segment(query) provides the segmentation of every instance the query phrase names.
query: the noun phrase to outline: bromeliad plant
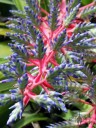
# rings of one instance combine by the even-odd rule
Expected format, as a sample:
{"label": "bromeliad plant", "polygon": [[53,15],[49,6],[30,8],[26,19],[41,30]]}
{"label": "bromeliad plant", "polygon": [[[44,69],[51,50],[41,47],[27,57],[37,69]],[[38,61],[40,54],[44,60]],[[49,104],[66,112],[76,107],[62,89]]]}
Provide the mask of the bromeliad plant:
{"label": "bromeliad plant", "polygon": [[[0,65],[0,71],[4,74],[6,79],[0,81],[0,83],[5,83],[14,82],[13,89],[9,90],[9,93],[5,94],[6,93],[0,94],[0,105],[5,105],[11,100],[15,102],[13,106],[9,108],[14,110],[11,113],[7,122],[7,126],[8,125],[12,124],[18,117],[21,118],[24,110],[29,103],[30,102],[32,106],[35,103],[42,107],[48,112],[51,113],[53,109],[57,109],[65,113],[69,112],[68,111],[66,105],[71,104],[69,103],[76,105],[77,103],[82,104],[86,104],[90,106],[90,110],[82,114],[77,112],[72,119],[73,120],[68,120],[47,126],[49,128],[67,128],[77,127],[86,124],[88,125],[88,128],[93,128],[96,124],[96,78],[91,72],[88,68],[85,63],[94,60],[96,55],[94,51],[92,50],[96,48],[96,37],[91,34],[90,29],[96,27],[96,24],[91,23],[90,19],[94,14],[96,12],[95,1],[87,6],[80,8],[80,0],[68,0],[70,1],[62,0],[49,0],[49,12],[40,7],[38,0],[26,0],[27,4],[25,8],[25,12],[17,11],[12,10],[11,12],[15,15],[15,18],[8,18],[12,22],[8,27],[12,29],[12,33],[6,33],[10,37],[13,43],[8,43],[14,53],[9,57],[8,56],[9,61],[7,63]],[[82,118],[78,121],[76,117],[80,116]],[[86,99],[90,99],[92,101],[87,103]],[[37,90],[39,86],[39,91],[37,94],[36,88]],[[46,16],[42,16],[43,12]]]}

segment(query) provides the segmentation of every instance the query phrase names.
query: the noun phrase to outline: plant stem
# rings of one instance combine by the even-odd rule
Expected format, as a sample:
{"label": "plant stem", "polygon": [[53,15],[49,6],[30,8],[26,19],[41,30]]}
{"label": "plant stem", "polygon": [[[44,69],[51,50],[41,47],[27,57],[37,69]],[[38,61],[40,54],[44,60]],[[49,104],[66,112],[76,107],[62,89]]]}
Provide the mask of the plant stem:
{"label": "plant stem", "polygon": [[38,122],[34,122],[34,124],[32,121],[32,124],[33,128],[40,128],[40,126]]}

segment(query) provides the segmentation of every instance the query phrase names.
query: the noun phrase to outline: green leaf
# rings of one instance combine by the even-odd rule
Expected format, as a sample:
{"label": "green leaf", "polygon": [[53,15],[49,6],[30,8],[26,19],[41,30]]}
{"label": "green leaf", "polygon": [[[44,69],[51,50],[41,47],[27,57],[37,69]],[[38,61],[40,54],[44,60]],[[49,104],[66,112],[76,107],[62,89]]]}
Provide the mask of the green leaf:
{"label": "green leaf", "polygon": [[7,28],[0,28],[0,35],[1,35],[5,36],[7,32],[11,32],[11,30]]}
{"label": "green leaf", "polygon": [[[0,126],[1,128],[7,128],[5,125],[6,125],[6,122],[7,122],[9,116],[9,114],[11,110],[8,109],[12,105],[12,102],[8,103],[8,104],[6,104],[6,106],[3,106],[3,107],[0,106]],[[2,117],[4,117],[2,118]],[[5,127],[4,127],[5,126]]]}
{"label": "green leaf", "polygon": [[35,94],[40,94],[40,93],[42,90],[41,86],[37,86],[37,87],[33,89],[33,92],[37,93]]}
{"label": "green leaf", "polygon": [[5,26],[5,23],[1,22],[0,21],[0,26]]}
{"label": "green leaf", "polygon": [[7,60],[3,58],[0,58],[0,64],[5,64],[3,63],[7,62]]}
{"label": "green leaf", "polygon": [[80,2],[84,5],[85,5],[89,4],[94,1],[92,0],[83,0]]}
{"label": "green leaf", "polygon": [[49,11],[48,4],[49,4],[49,0],[38,0],[40,4],[41,7],[47,11]]}
{"label": "green leaf", "polygon": [[0,93],[3,92],[7,91],[14,88],[14,86],[12,86],[16,83],[14,82],[8,82],[10,83],[6,83],[0,84]]}
{"label": "green leaf", "polygon": [[75,106],[79,108],[81,112],[85,112],[89,111],[92,107],[92,106],[86,104],[80,103],[76,103]]}
{"label": "green leaf", "polygon": [[24,6],[26,6],[26,4],[25,0],[12,0],[15,5],[16,6],[18,10],[24,11]]}
{"label": "green leaf", "polygon": [[0,71],[0,80],[4,78],[4,76]]}
{"label": "green leaf", "polygon": [[74,115],[74,113],[70,110],[69,109],[67,113],[62,113],[64,114],[60,115],[61,118],[67,120],[72,119],[72,118]]}
{"label": "green leaf", "polygon": [[[4,63],[8,61],[3,58],[0,58],[0,64],[4,64]],[[0,71],[0,79],[3,79],[4,77],[4,76]]]}
{"label": "green leaf", "polygon": [[20,120],[15,124],[14,125],[13,127],[16,128],[21,128],[32,122],[40,121],[49,119],[46,117],[44,117],[40,114],[29,114],[27,117],[23,118]]}
{"label": "green leaf", "polygon": [[[8,46],[8,42],[0,42],[0,58],[2,58],[8,56],[12,54],[11,48]],[[3,61],[4,61],[4,60],[3,59]]]}
{"label": "green leaf", "polygon": [[82,112],[86,112],[92,108],[92,106],[85,104],[80,107],[80,108]]}
{"label": "green leaf", "polygon": [[0,4],[1,3],[7,4],[14,5],[14,1],[13,3],[12,0],[0,0]]}
{"label": "green leaf", "polygon": [[[12,54],[10,47],[8,46],[8,42],[0,42],[0,64],[2,64],[8,61],[3,58],[6,57]],[[0,79],[4,78],[4,76],[0,71]],[[3,88],[4,88],[4,87],[3,86]]]}

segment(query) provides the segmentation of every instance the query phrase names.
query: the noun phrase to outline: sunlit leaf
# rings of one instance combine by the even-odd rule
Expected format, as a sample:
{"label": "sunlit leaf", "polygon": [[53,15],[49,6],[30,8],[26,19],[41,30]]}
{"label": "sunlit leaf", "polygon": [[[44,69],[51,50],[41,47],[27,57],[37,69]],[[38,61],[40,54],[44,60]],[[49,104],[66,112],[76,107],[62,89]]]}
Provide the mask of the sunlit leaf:
{"label": "sunlit leaf", "polygon": [[5,23],[1,22],[0,21],[0,26],[5,26]]}
{"label": "sunlit leaf", "polygon": [[26,4],[25,0],[12,0],[18,10],[24,11],[24,7]]}
{"label": "sunlit leaf", "polygon": [[0,28],[0,35],[1,35],[5,36],[7,32],[11,32],[12,31],[7,28]]}
{"label": "sunlit leaf", "polygon": [[12,54],[12,52],[9,46],[8,47],[8,42],[0,42],[0,58],[2,58],[8,56]]}
{"label": "sunlit leaf", "polygon": [[66,120],[67,120],[71,119],[74,115],[74,113],[70,110],[69,109],[67,113],[62,113],[64,114],[60,115],[60,117]]}
{"label": "sunlit leaf", "polygon": [[[12,52],[10,48],[11,47],[9,47],[7,42],[0,42],[0,64],[2,64],[8,61],[3,58],[6,57],[12,54]],[[2,73],[0,71],[0,79],[2,79],[4,77]]]}
{"label": "sunlit leaf", "polygon": [[14,125],[15,128],[21,128],[28,124],[32,122],[39,121],[47,120],[49,118],[45,117],[41,116],[43,115],[37,114],[29,114],[27,117],[23,118],[20,120],[15,124]]}

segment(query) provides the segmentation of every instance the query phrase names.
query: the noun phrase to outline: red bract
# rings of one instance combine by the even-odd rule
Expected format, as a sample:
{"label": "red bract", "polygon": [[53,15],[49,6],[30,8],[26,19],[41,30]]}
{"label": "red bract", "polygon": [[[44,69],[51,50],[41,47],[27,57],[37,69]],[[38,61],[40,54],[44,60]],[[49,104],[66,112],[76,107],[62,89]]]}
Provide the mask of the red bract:
{"label": "red bract", "polygon": [[[36,76],[32,76],[32,75],[28,73],[29,81],[29,82],[24,92],[24,104],[27,104],[30,99],[30,98],[34,97],[35,94],[32,93],[32,91],[35,87],[40,86],[48,93],[48,88],[54,89],[53,88],[49,83],[48,83],[46,79],[47,74],[48,70],[47,72],[47,67],[48,63],[52,63],[54,66],[54,67],[59,65],[56,61],[54,57],[56,55],[56,51],[52,50],[51,45],[51,41],[53,41],[59,34],[65,27],[66,29],[66,26],[64,26],[64,22],[63,21],[65,20],[63,20],[66,16],[67,13],[66,8],[66,0],[62,0],[61,4],[59,5],[60,7],[60,15],[58,17],[59,23],[58,21],[58,26],[55,31],[51,30],[51,29],[48,24],[48,17],[50,14],[45,10],[41,8],[40,8],[42,12],[46,14],[47,15],[44,19],[44,17],[39,17],[39,18],[41,21],[41,23],[39,27],[38,28],[42,34],[43,39],[44,43],[45,46],[47,50],[46,49],[46,53],[42,59],[34,59],[30,58],[28,61],[30,62],[26,65],[29,66],[36,66],[38,67],[38,71],[39,71],[37,75]],[[79,12],[77,16],[77,19],[73,20],[72,23],[69,24],[69,26],[67,26],[67,36],[70,38],[72,35],[76,26],[80,23],[84,22],[84,20],[80,18],[80,12],[84,10],[86,8],[92,6],[90,5],[94,5],[94,1],[93,3],[88,5],[84,7],[81,7],[79,10]],[[66,52],[66,47],[62,47],[64,48],[61,48],[62,53],[65,54],[66,54],[67,50]],[[34,44],[31,45],[34,47]],[[70,50],[72,50],[71,47]],[[84,91],[85,93],[85,88]]]}

